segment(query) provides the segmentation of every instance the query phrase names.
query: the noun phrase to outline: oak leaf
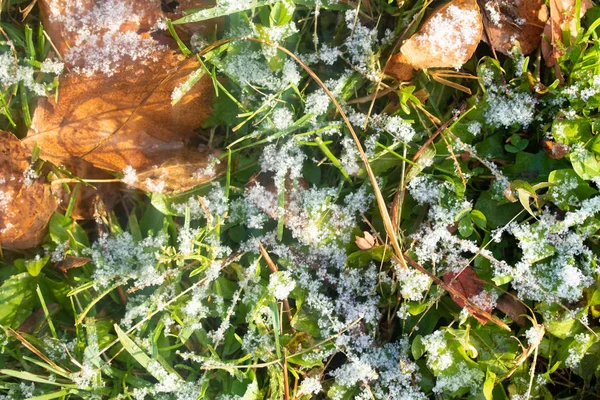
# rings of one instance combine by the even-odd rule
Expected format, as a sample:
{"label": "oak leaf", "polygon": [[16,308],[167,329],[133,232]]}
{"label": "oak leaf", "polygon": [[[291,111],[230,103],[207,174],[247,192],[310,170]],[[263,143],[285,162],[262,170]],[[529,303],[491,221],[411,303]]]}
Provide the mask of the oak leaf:
{"label": "oak leaf", "polygon": [[[543,31],[545,38],[542,42],[542,54],[547,66],[553,66],[558,58],[562,55],[565,44],[563,41],[563,31],[569,32],[571,41],[576,38],[577,32],[575,17],[576,0],[550,0],[550,18],[547,22]],[[593,6],[591,0],[582,0],[580,7],[580,16],[583,17],[587,10]]]}
{"label": "oak leaf", "polygon": [[57,207],[57,203],[50,190],[50,185],[46,183],[44,177],[39,177],[31,168],[30,152],[24,147],[19,139],[9,132],[0,131],[0,246],[15,249],[24,249],[34,247],[41,242],[46,232],[47,224]]}
{"label": "oak leaf", "polygon": [[422,69],[444,67],[459,68],[473,55],[482,36],[483,27],[480,9],[476,0],[454,0],[437,10],[424,22],[419,31],[405,42],[400,50],[409,65],[416,69]]}
{"label": "oak leaf", "polygon": [[548,10],[543,0],[488,0],[484,8],[486,16],[484,23],[487,41],[495,50],[504,54],[509,55],[515,46],[515,41],[518,41],[523,54],[529,54],[539,47],[541,40],[541,36],[544,26],[548,19]]}
{"label": "oak leaf", "polygon": [[[79,72],[61,77],[59,99],[41,99],[34,114],[32,126],[24,142],[30,149],[35,143],[41,148],[41,157],[56,164],[72,165],[82,159],[98,168],[121,174],[126,170],[133,172],[127,181],[129,185],[146,191],[167,193],[184,191],[213,178],[220,168],[214,161],[212,151],[187,148],[188,143],[211,112],[213,89],[212,80],[205,75],[172,107],[171,100],[173,91],[185,84],[188,76],[201,68],[197,61],[178,54],[151,36],[151,25],[161,14],[160,1],[137,1],[113,0],[100,4],[86,0],[83,7],[88,19],[82,22],[77,20],[79,12],[67,0],[43,0],[41,4],[45,23],[50,27],[49,33],[59,49],[67,49],[66,66]],[[138,44],[126,52],[122,51],[129,43]],[[131,9],[136,11],[121,17],[124,9]],[[87,29],[76,30],[81,25]]]}

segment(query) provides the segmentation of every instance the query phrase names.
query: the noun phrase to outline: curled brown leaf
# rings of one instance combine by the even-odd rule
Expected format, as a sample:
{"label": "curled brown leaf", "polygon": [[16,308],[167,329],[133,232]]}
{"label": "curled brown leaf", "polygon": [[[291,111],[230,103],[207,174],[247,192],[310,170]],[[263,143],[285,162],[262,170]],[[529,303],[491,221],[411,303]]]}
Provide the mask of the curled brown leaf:
{"label": "curled brown leaf", "polygon": [[31,168],[30,152],[24,147],[19,139],[9,132],[0,131],[0,245],[7,248],[22,249],[34,247],[41,242],[46,232],[47,225],[58,204],[50,191],[50,185],[46,183],[43,176],[38,176]]}
{"label": "curled brown leaf", "polygon": [[377,241],[368,231],[364,231],[363,233],[364,237],[356,236],[355,238],[355,242],[359,249],[364,250],[369,250],[374,247],[377,243]]}
{"label": "curled brown leaf", "polygon": [[486,16],[484,23],[486,33],[485,38],[488,42],[495,50],[507,55],[511,53],[517,41],[518,41],[523,54],[529,54],[539,47],[541,40],[541,36],[544,26],[548,19],[548,10],[543,0],[490,0],[485,3],[484,11]]}

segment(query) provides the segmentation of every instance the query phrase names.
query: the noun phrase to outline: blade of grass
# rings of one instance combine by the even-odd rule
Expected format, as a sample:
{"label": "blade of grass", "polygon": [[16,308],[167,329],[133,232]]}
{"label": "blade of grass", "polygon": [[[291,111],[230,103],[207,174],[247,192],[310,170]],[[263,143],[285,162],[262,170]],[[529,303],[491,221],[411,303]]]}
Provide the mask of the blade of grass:
{"label": "blade of grass", "polygon": [[45,301],[42,293],[41,292],[39,285],[37,285],[36,290],[39,299],[45,314],[45,319],[47,322],[53,337],[58,340],[58,336],[55,329],[52,319],[50,315]]}

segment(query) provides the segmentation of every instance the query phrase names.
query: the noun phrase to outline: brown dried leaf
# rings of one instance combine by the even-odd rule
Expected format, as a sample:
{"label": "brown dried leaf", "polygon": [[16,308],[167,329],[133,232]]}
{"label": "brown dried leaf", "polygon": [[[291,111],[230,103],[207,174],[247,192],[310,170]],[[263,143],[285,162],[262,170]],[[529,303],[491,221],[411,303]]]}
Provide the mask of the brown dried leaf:
{"label": "brown dried leaf", "polygon": [[364,237],[356,236],[355,238],[355,242],[359,249],[364,250],[369,250],[374,247],[377,243],[376,239],[367,231],[363,231]]}
{"label": "brown dried leaf", "polygon": [[400,81],[409,81],[412,77],[414,73],[414,69],[408,62],[405,56],[400,52],[392,57],[387,64],[385,71],[385,73],[395,78]]}
{"label": "brown dried leaf", "polygon": [[[106,207],[110,209],[121,199],[121,184],[117,182],[110,182],[115,180],[114,176],[107,172],[94,167],[89,163],[80,159],[72,164],[67,164],[64,166],[73,176],[96,180],[105,180],[108,182],[94,182],[93,185],[79,182],[63,182],[63,180],[74,181],[67,176],[56,176],[51,185],[54,196],[58,199],[59,207],[63,210],[67,210],[71,201],[74,202],[71,211],[70,217],[77,220],[94,218],[95,212],[99,202],[103,202]],[[65,189],[65,185],[69,187],[69,191]],[[75,196],[74,200],[70,199]]]}
{"label": "brown dried leaf", "polygon": [[25,172],[30,169],[30,153],[14,135],[8,132],[0,131],[0,245],[7,248],[22,249],[34,247],[42,240],[46,232],[47,223],[58,205],[50,190],[50,185],[45,182],[44,177],[32,179],[24,176]]}
{"label": "brown dried leaf", "polygon": [[[472,268],[466,267],[460,274],[448,273],[443,276],[443,281],[458,292],[468,299],[478,296],[483,292],[484,281],[480,278]],[[472,316],[484,325],[489,321],[489,318],[480,311],[482,311],[488,314],[493,310],[493,306],[491,302],[482,301],[477,303],[481,310],[476,309],[459,298],[451,295],[453,301],[461,307],[466,308]]]}
{"label": "brown dried leaf", "polygon": [[70,269],[82,267],[92,260],[86,257],[66,256],[64,259],[55,265],[61,272],[66,273]]}
{"label": "brown dried leaf", "polygon": [[[543,31],[545,38],[542,42],[542,54],[547,66],[553,66],[558,58],[562,55],[564,45],[562,31],[569,31],[572,41],[576,36],[576,22],[574,17],[575,13],[576,0],[550,0],[550,18],[547,22]],[[593,6],[591,0],[582,0],[580,7],[580,16],[583,17],[587,10]]]}
{"label": "brown dried leaf", "polygon": [[[194,33],[199,33],[203,35],[209,35],[220,30],[223,26],[224,18],[218,18],[214,20],[174,25],[178,34],[182,40],[189,40]],[[213,6],[216,4],[215,0],[179,0],[175,9],[162,10],[165,12],[165,16],[171,20],[176,20],[185,16],[184,12],[191,9],[208,8]]]}
{"label": "brown dried leaf", "polygon": [[[185,146],[211,112],[212,82],[206,75],[175,106],[171,106],[172,91],[187,80],[189,75],[201,67],[194,59],[187,59],[166,47],[156,43],[146,34],[141,34],[137,40],[153,42],[152,54],[137,58],[123,58],[108,75],[98,72],[86,75],[69,74],[60,79],[60,98],[57,103],[52,99],[41,99],[35,112],[32,126],[24,143],[31,148],[36,142],[41,149],[41,157],[56,164],[72,165],[82,159],[96,167],[121,174],[129,166],[138,174],[127,181],[128,185],[153,192],[177,192],[184,191],[213,178],[208,160],[212,152],[205,150],[189,149]],[[148,30],[160,11],[160,2],[135,0],[136,14],[141,17],[132,21],[122,19],[119,31],[110,30],[111,35],[117,37],[124,32]],[[81,40],[77,32],[71,31],[73,25],[69,18],[58,19],[63,24],[56,24],[56,15],[49,17],[49,3],[69,3],[64,0],[43,0],[44,18],[50,25],[54,43],[63,43],[58,49],[65,48]],[[82,67],[80,58],[74,58],[70,67]],[[95,32],[104,32],[104,26],[92,26]],[[130,4],[124,0],[113,0],[115,4]],[[90,8],[95,7],[94,2],[89,0],[85,3]],[[88,47],[82,47],[81,52],[94,51]],[[100,48],[106,43],[101,42],[96,45]],[[89,62],[89,55],[81,58]]]}
{"label": "brown dried leaf", "polygon": [[549,139],[542,139],[542,143],[541,141],[543,151],[550,157],[556,159],[562,159],[568,154],[570,150],[570,146],[563,144],[555,142]]}
{"label": "brown dried leaf", "polygon": [[422,26],[420,30],[403,44],[400,51],[405,57],[407,62],[416,69],[422,69],[442,67],[460,68],[473,54],[482,36],[483,27],[480,9],[476,0],[454,0],[434,12]]}
{"label": "brown dried leaf", "polygon": [[512,50],[517,40],[524,54],[529,54],[539,47],[541,40],[541,35],[545,24],[548,19],[548,13],[547,8],[543,0],[491,0],[486,3],[485,11],[486,15],[484,22],[486,30],[486,38],[489,43],[495,50],[508,55]]}
{"label": "brown dried leaf", "polygon": [[518,301],[512,296],[507,294],[499,298],[496,305],[497,309],[501,311],[515,321],[518,325],[523,326],[526,324],[526,320],[523,315],[527,315],[527,309],[522,303]]}

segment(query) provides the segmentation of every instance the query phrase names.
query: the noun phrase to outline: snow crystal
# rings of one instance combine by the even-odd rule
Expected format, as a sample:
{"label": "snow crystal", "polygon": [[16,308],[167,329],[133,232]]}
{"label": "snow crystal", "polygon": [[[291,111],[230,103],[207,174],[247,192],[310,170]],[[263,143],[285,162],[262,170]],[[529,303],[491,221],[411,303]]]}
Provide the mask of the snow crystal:
{"label": "snow crystal", "polygon": [[36,81],[35,74],[35,70],[29,66],[22,66],[18,64],[8,51],[4,53],[0,54],[0,86],[7,87],[20,83],[29,90],[38,96],[47,96],[47,91],[45,85]]}
{"label": "snow crystal", "polygon": [[500,13],[496,7],[497,7],[496,3],[493,1],[489,1],[485,3],[485,8],[487,12],[487,14],[491,22],[495,25],[499,27],[503,26],[502,25],[501,20],[502,22],[502,18]]}
{"label": "snow crystal", "polygon": [[534,110],[537,100],[528,93],[518,93],[508,92],[505,94],[499,94],[492,91],[488,91],[488,106],[485,112],[485,116],[488,124],[498,127],[503,127],[508,128],[514,125],[518,125],[526,128],[533,122],[534,116]]}
{"label": "snow crystal", "polygon": [[398,116],[393,116],[388,118],[385,124],[385,129],[401,141],[405,143],[409,143],[413,138],[415,134],[413,127]]}
{"label": "snow crystal", "polygon": [[[475,44],[480,40],[479,19],[479,12],[475,10],[464,10],[451,4],[444,13],[437,13],[428,23],[429,31],[425,32],[416,35],[416,39],[420,42],[427,43],[431,58],[448,58],[459,60],[465,58],[469,47]],[[457,64],[452,66],[459,69],[463,64]]]}
{"label": "snow crystal", "polygon": [[452,353],[445,338],[445,332],[439,330],[422,338],[422,344],[427,350],[427,366],[434,370],[442,371],[450,367],[453,363]]}
{"label": "snow crystal", "polygon": [[338,47],[328,47],[327,45],[323,44],[319,52],[319,57],[321,61],[327,65],[333,65],[342,54],[342,53]]}
{"label": "snow crystal", "polygon": [[318,378],[314,377],[309,377],[304,379],[300,385],[299,389],[297,394],[298,396],[318,394],[321,390],[321,384]]}
{"label": "snow crystal", "polygon": [[479,121],[473,120],[467,125],[467,128],[468,132],[475,136],[479,135],[481,132],[482,125]]}
{"label": "snow crystal", "polygon": [[279,107],[274,110],[272,114],[272,118],[275,128],[279,130],[283,130],[289,127],[293,122],[293,115],[291,111],[286,107]]}
{"label": "snow crystal", "polygon": [[290,292],[295,288],[296,284],[291,275],[290,271],[278,271],[271,274],[270,276],[268,288],[277,300],[284,300],[288,298]]}
{"label": "snow crystal", "polygon": [[41,73],[48,73],[56,75],[61,75],[64,69],[64,63],[60,61],[52,59],[47,59],[42,62],[40,69]]}
{"label": "snow crystal", "polygon": [[537,346],[542,341],[545,331],[543,325],[534,325],[524,333],[528,341],[529,346]]}
{"label": "snow crystal", "polygon": [[362,71],[373,80],[379,79],[373,65],[374,54],[373,47],[377,42],[377,30],[365,27],[360,21],[357,16],[357,10],[352,9],[345,12],[345,20],[348,27],[352,33],[345,39],[345,45],[352,64]]}
{"label": "snow crystal", "polygon": [[123,173],[123,180],[122,178],[123,183],[128,184],[126,185],[132,186],[138,181],[138,177],[136,171],[132,166],[129,165],[124,168]]}
{"label": "snow crystal", "polygon": [[404,299],[412,301],[419,301],[423,299],[425,293],[429,288],[432,281],[428,276],[412,268],[403,268],[399,265],[395,265],[395,270],[400,288],[400,293]]}
{"label": "snow crystal", "polygon": [[434,393],[440,394],[444,392],[452,393],[464,387],[469,387],[472,394],[475,394],[477,390],[481,388],[481,384],[485,376],[484,372],[475,367],[469,367],[465,361],[461,361],[457,366],[457,368],[461,373],[443,374],[437,377],[436,384],[433,389]]}
{"label": "snow crystal", "polygon": [[352,138],[346,136],[343,138],[341,143],[344,151],[340,159],[340,162],[345,171],[350,175],[356,174],[360,169],[360,165],[358,162],[360,159],[360,154],[357,148],[355,143]]}
{"label": "snow crystal", "polygon": [[156,237],[150,236],[138,243],[128,232],[112,237],[105,235],[100,236],[90,249],[87,249],[85,254],[89,255],[96,266],[93,277],[97,286],[101,288],[105,288],[117,282],[125,283],[130,279],[134,279],[137,286],[159,285],[164,281],[164,277],[156,268],[157,262],[154,252],[166,243],[166,237],[161,235]]}
{"label": "snow crystal", "polygon": [[51,0],[49,4],[49,17],[52,22],[60,23],[65,31],[75,35],[74,41],[64,56],[65,61],[73,65],[73,72],[89,75],[100,73],[110,76],[126,65],[127,61],[139,61],[143,63],[156,57],[156,53],[167,48],[150,37],[145,37],[132,30],[122,29],[132,24],[139,25],[143,17],[137,13],[129,2],[118,0],[109,0],[101,2],[96,2],[91,10],[76,2],[66,2],[59,0]]}

